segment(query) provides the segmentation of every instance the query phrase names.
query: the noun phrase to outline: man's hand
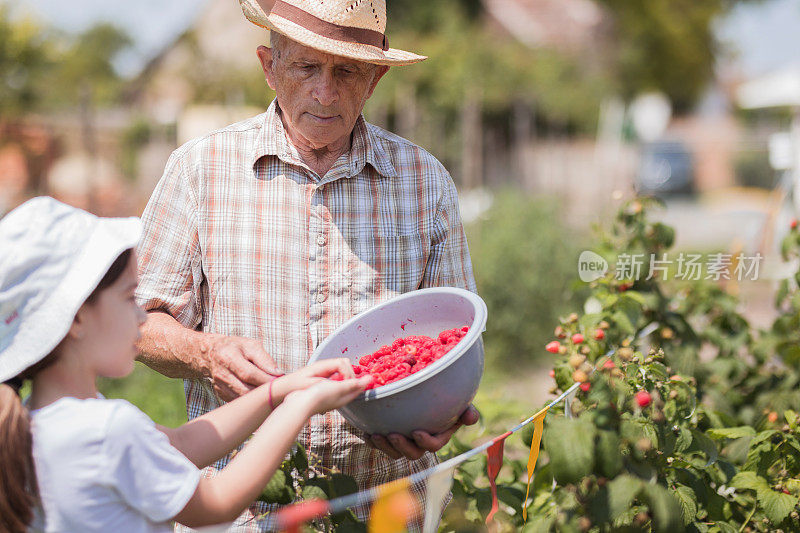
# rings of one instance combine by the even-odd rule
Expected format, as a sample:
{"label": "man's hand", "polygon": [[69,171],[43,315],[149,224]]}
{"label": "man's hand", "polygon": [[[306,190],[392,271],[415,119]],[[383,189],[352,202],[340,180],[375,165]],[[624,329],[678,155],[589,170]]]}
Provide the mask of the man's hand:
{"label": "man's hand", "polygon": [[204,375],[211,380],[215,391],[223,401],[230,401],[255,388],[283,374],[277,367],[270,355],[266,352],[260,342],[254,339],[207,334],[204,344]]}
{"label": "man's hand", "polygon": [[229,401],[278,376],[283,375],[258,340],[200,332],[185,327],[168,314],[161,311],[149,311],[147,321],[141,328],[142,337],[137,344],[140,361],[163,375],[174,378],[195,379],[205,378],[211,381],[217,394],[225,401]]}
{"label": "man's hand", "polygon": [[380,450],[393,459],[404,457],[413,460],[421,458],[425,452],[435,452],[442,448],[450,439],[455,431],[463,425],[473,425],[479,420],[479,414],[476,408],[471,403],[454,425],[443,432],[433,435],[421,430],[412,433],[413,440],[402,435],[393,433],[386,436],[376,434],[367,436],[367,444]]}

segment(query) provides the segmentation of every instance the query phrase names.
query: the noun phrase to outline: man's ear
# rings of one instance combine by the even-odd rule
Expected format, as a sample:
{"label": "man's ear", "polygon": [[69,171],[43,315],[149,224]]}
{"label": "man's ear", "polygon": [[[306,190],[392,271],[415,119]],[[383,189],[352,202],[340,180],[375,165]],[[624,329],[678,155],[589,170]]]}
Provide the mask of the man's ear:
{"label": "man's ear", "polygon": [[272,49],[261,44],[257,49],[257,54],[268,85],[273,90],[275,90],[275,80],[273,70],[273,58]]}
{"label": "man's ear", "polygon": [[375,72],[374,77],[367,95],[367,98],[371,97],[372,94],[379,81],[389,70],[389,66],[383,65],[379,65]]}

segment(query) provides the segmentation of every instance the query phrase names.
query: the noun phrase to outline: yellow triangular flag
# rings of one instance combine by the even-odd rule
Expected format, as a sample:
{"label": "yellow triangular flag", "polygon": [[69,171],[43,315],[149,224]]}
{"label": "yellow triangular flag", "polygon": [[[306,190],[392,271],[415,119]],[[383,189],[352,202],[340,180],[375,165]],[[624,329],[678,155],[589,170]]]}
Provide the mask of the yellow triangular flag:
{"label": "yellow triangular flag", "polygon": [[368,527],[369,533],[402,533],[406,531],[408,522],[414,515],[415,501],[409,490],[410,482],[408,478],[404,478],[385,485],[379,488],[379,495],[372,507]]}
{"label": "yellow triangular flag", "polygon": [[523,505],[522,513],[524,522],[527,520],[527,502],[529,495],[531,481],[532,477],[538,457],[543,429],[543,422],[548,408],[544,408],[534,419],[534,429],[529,457],[527,465],[527,475],[528,473],[526,495]]}

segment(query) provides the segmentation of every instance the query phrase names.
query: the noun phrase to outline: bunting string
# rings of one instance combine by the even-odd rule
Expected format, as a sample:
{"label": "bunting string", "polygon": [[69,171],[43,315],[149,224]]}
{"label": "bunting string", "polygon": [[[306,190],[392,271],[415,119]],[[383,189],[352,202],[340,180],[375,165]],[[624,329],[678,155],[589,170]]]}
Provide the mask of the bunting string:
{"label": "bunting string", "polygon": [[[412,486],[429,479],[427,500],[425,506],[425,532],[434,531],[444,498],[451,487],[455,468],[478,454],[487,452],[487,467],[492,493],[492,508],[486,520],[488,525],[498,509],[496,478],[502,465],[503,445],[506,438],[534,422],[534,429],[527,467],[527,489],[522,511],[524,520],[527,520],[527,504],[533,472],[538,458],[545,416],[549,409],[565,400],[565,413],[569,413],[569,401],[581,383],[575,382],[538,412],[519,423],[503,434],[443,462],[399,480],[327,501],[321,500],[309,500],[287,506],[275,512],[279,529],[288,532],[298,531],[299,525],[326,515],[340,513],[365,502],[374,502],[369,523],[369,531],[376,533],[392,533],[396,531],[403,531],[413,509],[412,495],[409,490]],[[642,329],[635,337],[640,338],[645,337],[657,329],[660,325],[654,321]],[[603,357],[610,357],[615,351],[611,350]],[[403,525],[397,529],[401,520]]]}

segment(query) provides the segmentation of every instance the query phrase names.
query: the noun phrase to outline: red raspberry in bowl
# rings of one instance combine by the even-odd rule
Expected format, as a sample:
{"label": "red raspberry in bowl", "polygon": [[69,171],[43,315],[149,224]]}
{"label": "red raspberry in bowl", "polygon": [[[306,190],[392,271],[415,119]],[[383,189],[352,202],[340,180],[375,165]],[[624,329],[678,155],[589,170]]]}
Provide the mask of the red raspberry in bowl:
{"label": "red raspberry in bowl", "polygon": [[372,375],[374,379],[369,389],[389,384],[409,376],[425,368],[446,354],[470,331],[468,325],[441,332],[436,338],[414,335],[394,340],[391,344],[383,346],[374,352],[361,357],[357,364],[353,365],[354,372],[357,377],[368,374]]}

